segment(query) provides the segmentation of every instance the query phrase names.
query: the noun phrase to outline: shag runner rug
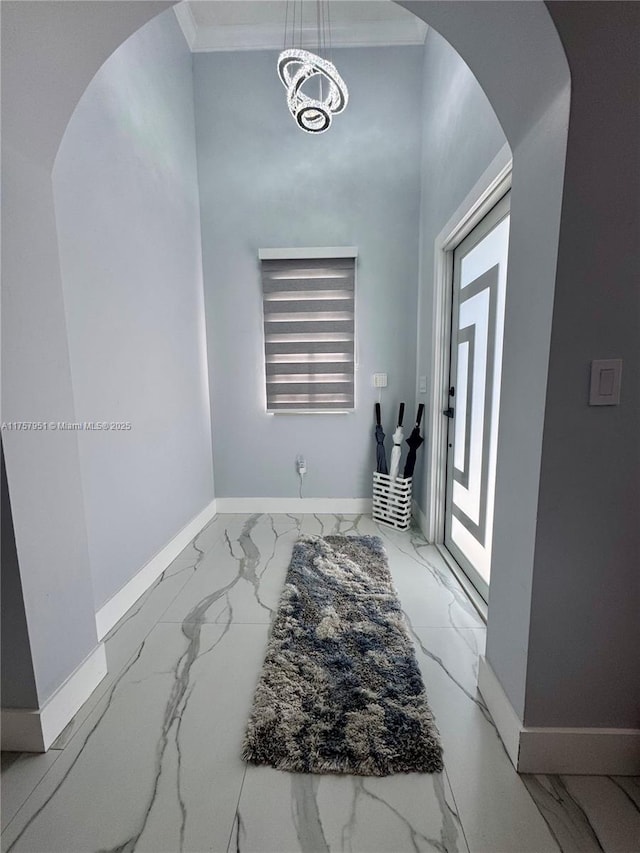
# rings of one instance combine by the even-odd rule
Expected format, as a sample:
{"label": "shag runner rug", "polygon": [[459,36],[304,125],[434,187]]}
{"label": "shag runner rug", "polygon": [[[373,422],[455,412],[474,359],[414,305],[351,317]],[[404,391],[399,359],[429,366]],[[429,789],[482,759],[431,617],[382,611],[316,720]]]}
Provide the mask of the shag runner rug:
{"label": "shag runner rug", "polygon": [[245,737],[242,756],[245,761],[290,771],[313,773],[344,773],[382,777],[396,772],[437,772],[442,770],[442,750],[398,597],[395,593],[381,539],[374,536],[337,536],[302,536],[296,543],[272,630]]}

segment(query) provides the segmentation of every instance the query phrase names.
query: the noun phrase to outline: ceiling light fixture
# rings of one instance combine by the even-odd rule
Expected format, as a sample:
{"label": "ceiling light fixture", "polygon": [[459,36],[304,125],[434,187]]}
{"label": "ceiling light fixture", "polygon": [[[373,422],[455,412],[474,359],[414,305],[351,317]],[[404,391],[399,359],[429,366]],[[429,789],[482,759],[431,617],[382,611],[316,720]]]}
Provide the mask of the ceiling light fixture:
{"label": "ceiling light fixture", "polygon": [[[328,52],[332,57],[329,0],[316,0],[316,34],[317,54],[303,48],[303,0],[286,0],[284,47],[278,58],[278,73],[281,81],[287,90],[287,103],[289,110],[301,129],[310,133],[322,133],[330,127],[333,116],[343,111],[348,102],[348,91],[346,85],[332,62],[325,58]],[[318,97],[313,97],[310,92],[316,81],[318,85]],[[287,47],[289,36],[291,47]]]}

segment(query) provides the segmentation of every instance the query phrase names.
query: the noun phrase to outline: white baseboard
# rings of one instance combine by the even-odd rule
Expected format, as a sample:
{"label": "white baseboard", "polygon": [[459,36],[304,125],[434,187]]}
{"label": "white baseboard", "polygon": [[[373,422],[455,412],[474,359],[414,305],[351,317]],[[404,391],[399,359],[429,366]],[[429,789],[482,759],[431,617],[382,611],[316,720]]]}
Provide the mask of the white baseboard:
{"label": "white baseboard", "polygon": [[425,537],[428,539],[427,532],[427,520],[425,515],[421,508],[415,499],[414,499],[412,503],[412,513],[413,517],[417,523],[419,528]]}
{"label": "white baseboard", "polygon": [[544,728],[526,727],[521,734],[518,771],[522,773],[550,773],[555,774],[640,776],[640,729],[582,728]]}
{"label": "white baseboard", "polygon": [[214,500],[174,536],[169,543],[146,564],[108,601],[96,612],[96,624],[98,639],[103,639],[110,630],[135,603],[138,599],[216,514],[218,503]]}
{"label": "white baseboard", "polygon": [[584,728],[530,727],[523,726],[486,658],[481,656],[478,677],[478,688],[483,697],[514,767],[519,773],[585,775],[640,775],[640,729]]}
{"label": "white baseboard", "polygon": [[269,498],[264,497],[238,498],[217,498],[217,508],[219,514],[233,514],[256,513],[279,514],[291,513],[295,514],[314,513],[321,514],[325,513],[334,514],[360,514],[371,513],[372,505],[372,499],[358,498]]}
{"label": "white baseboard", "polygon": [[22,709],[1,709],[1,750],[32,752],[46,752],[50,746],[107,674],[107,665],[104,644],[100,643],[44,704],[41,708],[36,710]]}
{"label": "white baseboard", "polygon": [[513,766],[518,770],[519,739],[522,723],[506,695],[492,668],[484,656],[480,655],[477,686],[494,721]]}

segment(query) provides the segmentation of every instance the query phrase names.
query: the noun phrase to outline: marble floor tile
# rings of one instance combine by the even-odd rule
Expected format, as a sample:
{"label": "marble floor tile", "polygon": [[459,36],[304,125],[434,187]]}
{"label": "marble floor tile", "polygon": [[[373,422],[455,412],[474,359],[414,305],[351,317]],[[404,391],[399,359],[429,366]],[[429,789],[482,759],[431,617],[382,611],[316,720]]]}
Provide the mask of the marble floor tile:
{"label": "marble floor tile", "polygon": [[6,826],[58,756],[58,751],[64,748],[102,698],[111,688],[128,660],[157,622],[159,617],[196,570],[200,562],[222,534],[221,517],[217,515],[176,558],[112,629],[104,639],[108,673],[54,742],[46,755],[42,756],[25,753],[20,756],[16,767],[12,770],[3,766],[2,775],[2,829]]}
{"label": "marble floor tile", "polygon": [[384,542],[392,569],[395,584],[406,614],[415,626],[466,628],[484,627],[485,623],[446,564],[436,548],[428,543],[419,531],[412,529],[405,534],[378,524],[377,529]]}
{"label": "marble floor tile", "polygon": [[[476,687],[479,654],[484,651],[484,624],[438,553],[417,530],[402,534],[361,515],[218,515],[179,556],[105,638],[109,674],[48,753],[42,756],[2,756],[2,850],[18,853],[203,853],[207,851],[406,853],[429,850],[481,853],[638,853],[640,849],[640,780],[626,777],[517,776]],[[371,534],[382,536],[444,746],[445,773],[372,778],[292,774],[244,765],[238,755],[266,647],[269,624],[277,606],[293,546],[300,532],[326,535],[330,533]]]}
{"label": "marble floor tile", "polygon": [[2,753],[2,773],[0,781],[0,804],[1,826],[3,831],[60,755],[60,751],[50,751],[44,754],[22,753]]}
{"label": "marble floor tile", "polygon": [[624,791],[627,796],[629,803],[625,805],[630,805],[640,812],[640,776],[631,777],[619,776],[611,776],[606,778],[610,779],[620,788]]}
{"label": "marble floor tile", "polygon": [[564,853],[599,853],[604,850],[608,853],[633,853],[640,850],[640,778],[628,777],[544,775],[523,775],[521,778],[545,819]]}
{"label": "marble floor tile", "polygon": [[241,525],[233,524],[225,527],[221,538],[203,560],[198,570],[161,617],[162,621],[202,620],[214,623],[269,623],[276,611],[294,544],[298,536],[298,525],[296,519],[285,515],[256,515],[249,516]]}
{"label": "marble floor tile", "polygon": [[62,749],[94,707],[111,686],[128,660],[157,622],[160,616],[184,586],[196,572],[223,532],[219,518],[215,517],[175,559],[110,631],[104,639],[108,674],[98,686],[91,696],[61,733],[53,744],[51,749]]}
{"label": "marble floor tile", "polygon": [[470,849],[490,853],[556,853],[560,848],[519,776],[515,773],[492,720],[476,687],[478,659],[484,648],[484,629],[425,628],[412,626],[412,631],[429,701],[442,737],[445,764]]}
{"label": "marble floor tile", "polygon": [[421,532],[414,528],[407,532],[400,532],[372,520],[370,516],[360,515],[306,515],[302,525],[302,532],[318,535],[340,534],[355,535],[376,535],[382,538],[387,552],[394,583],[406,613],[415,626],[444,627],[484,627],[484,622],[445,563],[435,547],[428,543]]}
{"label": "marble floor tile", "polygon": [[377,535],[377,528],[371,517],[363,514],[306,514],[301,517],[301,532],[305,534],[324,536],[329,535]]}
{"label": "marble floor tile", "polygon": [[403,774],[382,778],[349,776],[296,774],[249,766],[245,777],[229,849],[238,853],[328,853],[333,850],[354,853],[399,853],[403,851],[442,851],[448,853],[468,851],[448,781],[444,774]]}
{"label": "marble floor tile", "polygon": [[152,853],[227,849],[245,768],[239,757],[246,716],[263,659],[268,627],[259,625],[223,626],[160,624],[155,627],[105,697],[103,697],[38,786],[7,827],[3,836],[3,850],[50,853],[84,851],[148,851]]}

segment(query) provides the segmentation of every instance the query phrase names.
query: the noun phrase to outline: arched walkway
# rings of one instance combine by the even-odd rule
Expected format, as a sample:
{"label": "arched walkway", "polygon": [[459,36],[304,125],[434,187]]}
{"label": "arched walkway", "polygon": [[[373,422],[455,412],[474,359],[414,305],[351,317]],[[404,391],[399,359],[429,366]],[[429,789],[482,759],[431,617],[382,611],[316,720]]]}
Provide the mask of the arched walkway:
{"label": "arched walkway", "polygon": [[[436,29],[459,51],[486,91],[513,150],[512,229],[501,408],[488,657],[518,716],[524,717],[529,622],[548,365],[570,97],[569,70],[555,27],[544,4],[401,3]],[[7,177],[5,207],[11,211],[10,238],[5,243],[4,343],[12,359],[4,361],[3,420],[22,420],[27,413],[47,412],[47,419],[65,419],[74,410],[51,188],[51,169],[66,126],[83,91],[106,58],[133,32],[172,3],[8,3],[4,9],[4,173]],[[13,433],[3,435],[25,609],[40,707],[97,646],[76,436],[63,436],[44,436],[29,444]],[[513,573],[513,554],[518,553],[518,574]]]}

